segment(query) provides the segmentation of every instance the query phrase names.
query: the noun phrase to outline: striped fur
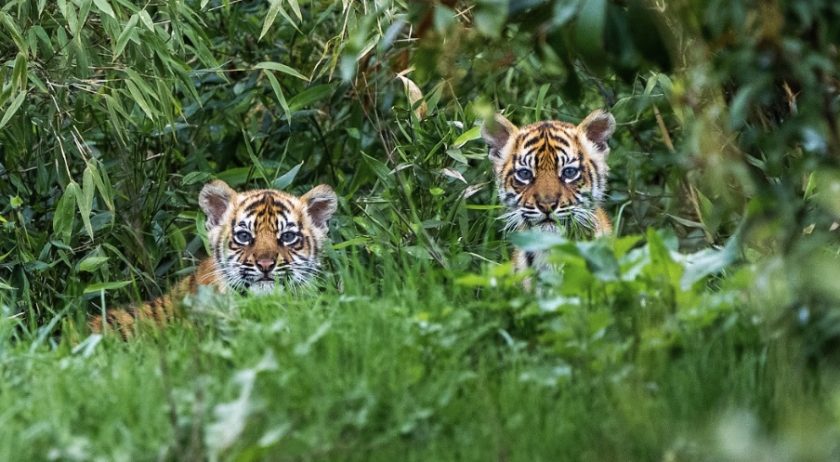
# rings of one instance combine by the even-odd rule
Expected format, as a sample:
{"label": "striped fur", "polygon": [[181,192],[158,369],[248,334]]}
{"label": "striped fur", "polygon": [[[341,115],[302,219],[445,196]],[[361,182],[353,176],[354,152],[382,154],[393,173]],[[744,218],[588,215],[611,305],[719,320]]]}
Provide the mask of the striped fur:
{"label": "striped fur", "polygon": [[131,337],[139,324],[146,323],[164,325],[178,315],[178,305],[184,296],[196,292],[199,286],[210,286],[221,292],[232,291],[260,293],[279,288],[301,285],[311,281],[318,272],[321,250],[327,239],[327,222],[336,210],[336,196],[329,186],[319,185],[299,198],[276,190],[252,190],[238,193],[219,180],[205,185],[200,194],[199,204],[207,217],[206,226],[212,254],[201,262],[195,273],[179,282],[169,293],[150,302],[132,308],[108,310],[104,323],[101,314],[92,318],[89,325],[94,332],[103,332],[107,326],[116,330],[125,338]]}
{"label": "striped fur", "polygon": [[[553,232],[574,227],[583,229],[596,236],[610,234],[612,229],[610,221],[601,206],[606,193],[608,172],[607,157],[609,153],[608,141],[615,128],[615,120],[611,114],[596,109],[578,125],[557,121],[544,121],[518,128],[500,114],[485,122],[482,128],[482,136],[489,146],[489,157],[493,163],[500,200],[507,210],[503,217],[506,231],[519,231],[533,229]],[[517,269],[544,267],[543,255],[516,249],[514,259]]]}

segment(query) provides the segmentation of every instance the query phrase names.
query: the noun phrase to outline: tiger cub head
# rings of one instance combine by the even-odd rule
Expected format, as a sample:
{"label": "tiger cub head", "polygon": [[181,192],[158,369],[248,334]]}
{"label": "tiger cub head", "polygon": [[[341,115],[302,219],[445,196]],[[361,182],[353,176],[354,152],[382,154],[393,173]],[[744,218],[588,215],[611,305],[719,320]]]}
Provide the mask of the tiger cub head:
{"label": "tiger cub head", "polygon": [[301,285],[312,279],[319,269],[319,254],[327,239],[328,221],[336,210],[338,197],[328,185],[319,185],[300,197],[269,189],[251,190],[238,193],[222,181],[216,180],[204,186],[199,197],[199,204],[207,218],[206,225],[217,277],[221,280],[223,288],[256,292],[271,291],[276,285],[283,286]]}
{"label": "tiger cub head", "polygon": [[606,159],[609,153],[608,141],[615,129],[615,118],[607,112],[596,110],[577,125],[559,121],[544,121],[518,128],[499,113],[483,124],[482,137],[489,146],[489,157],[493,164],[500,200],[508,210],[503,216],[507,230],[537,229],[550,231],[576,224],[590,231],[595,231],[598,207],[605,195],[608,170]]}

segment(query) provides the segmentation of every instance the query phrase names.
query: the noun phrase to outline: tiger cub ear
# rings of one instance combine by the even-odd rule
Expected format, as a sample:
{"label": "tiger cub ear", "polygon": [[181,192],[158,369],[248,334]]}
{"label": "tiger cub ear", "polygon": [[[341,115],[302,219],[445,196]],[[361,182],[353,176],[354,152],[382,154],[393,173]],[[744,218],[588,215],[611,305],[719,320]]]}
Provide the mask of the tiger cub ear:
{"label": "tiger cub ear", "polygon": [[616,127],[616,122],[613,116],[609,113],[599,109],[590,113],[578,126],[579,131],[583,133],[589,141],[591,141],[600,152],[608,152],[609,147],[607,143],[614,132]]}
{"label": "tiger cub ear", "polygon": [[496,114],[491,118],[484,121],[481,130],[482,137],[489,147],[489,158],[495,162],[502,160],[502,150],[509,140],[517,130],[517,127],[500,114]]}
{"label": "tiger cub ear", "polygon": [[237,195],[238,194],[223,181],[216,180],[205,185],[202,189],[199,196],[199,205],[206,216],[208,225],[217,226],[221,223],[223,217]]}
{"label": "tiger cub ear", "polygon": [[337,207],[337,196],[330,186],[322,184],[314,187],[300,198],[306,206],[306,210],[314,225],[320,228],[327,228],[328,221],[336,211]]}

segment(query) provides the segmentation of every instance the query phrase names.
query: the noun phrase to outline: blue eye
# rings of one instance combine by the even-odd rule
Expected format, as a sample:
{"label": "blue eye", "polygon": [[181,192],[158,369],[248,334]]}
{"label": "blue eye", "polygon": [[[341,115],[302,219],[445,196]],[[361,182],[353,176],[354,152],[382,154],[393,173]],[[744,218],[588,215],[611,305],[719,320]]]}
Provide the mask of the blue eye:
{"label": "blue eye", "polygon": [[251,235],[248,231],[241,230],[234,233],[234,241],[241,245],[249,245],[253,239]]}
{"label": "blue eye", "polygon": [[286,244],[286,245],[294,243],[298,238],[298,233],[290,231],[285,231],[287,232],[283,232],[280,236],[280,239],[281,243]]}
{"label": "blue eye", "polygon": [[577,167],[565,167],[561,172],[561,177],[566,180],[572,180],[576,178],[580,173],[580,169]]}
{"label": "blue eye", "polygon": [[515,173],[518,180],[522,182],[528,182],[532,180],[533,178],[533,174],[529,169],[523,168],[519,168],[521,169],[517,169]]}

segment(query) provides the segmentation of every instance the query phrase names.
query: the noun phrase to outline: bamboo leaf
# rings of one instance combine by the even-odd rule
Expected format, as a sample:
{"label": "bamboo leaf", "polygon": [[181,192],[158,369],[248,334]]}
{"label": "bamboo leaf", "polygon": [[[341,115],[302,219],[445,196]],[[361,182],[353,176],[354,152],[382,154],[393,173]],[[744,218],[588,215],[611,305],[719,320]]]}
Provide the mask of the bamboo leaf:
{"label": "bamboo leaf", "polygon": [[20,91],[14,99],[6,110],[3,116],[0,120],[0,130],[4,127],[14,115],[20,107],[25,99],[26,93],[25,91]]}
{"label": "bamboo leaf", "polygon": [[80,212],[84,227],[91,239],[94,237],[93,231],[90,219],[92,208],[95,188],[93,175],[89,164],[83,172],[83,181],[81,194],[76,195],[78,206]]}
{"label": "bamboo leaf", "polygon": [[131,80],[127,80],[125,83],[128,90],[130,94],[134,100],[140,107],[148,118],[155,120],[155,117],[147,101],[140,90],[138,88]]}
{"label": "bamboo leaf", "polygon": [[283,189],[290,185],[293,181],[304,162],[300,162],[287,172],[272,182],[272,187],[276,189]]}
{"label": "bamboo leaf", "polygon": [[79,11],[79,16],[78,14],[76,29],[73,29],[73,34],[77,39],[81,39],[81,31],[84,27],[92,4],[91,0],[82,0]]}
{"label": "bamboo leaf", "polygon": [[467,142],[481,138],[480,127],[473,127],[460,135],[455,139],[453,143],[453,147],[459,148],[466,144]]}
{"label": "bamboo leaf", "polygon": [[406,92],[409,104],[418,120],[424,119],[428,111],[428,107],[422,92],[416,84],[416,83],[403,75],[396,75],[403,83],[405,92]]}
{"label": "bamboo leaf", "polygon": [[90,256],[83,259],[79,264],[79,270],[83,272],[92,272],[99,268],[106,263],[110,258],[106,256]]}
{"label": "bamboo leaf", "polygon": [[323,84],[311,87],[296,95],[289,100],[289,107],[292,112],[294,112],[307,106],[331,94],[332,90],[332,86],[328,84]]}
{"label": "bamboo leaf", "polygon": [[27,71],[28,67],[27,58],[24,53],[18,53],[17,57],[16,57],[12,74],[12,82],[15,87],[20,90],[26,90],[27,86]]}
{"label": "bamboo leaf", "polygon": [[287,121],[291,121],[291,111],[280,86],[279,83],[273,73],[268,70],[263,70],[264,73],[268,79],[273,90],[284,112]]}
{"label": "bamboo leaf", "polygon": [[80,191],[78,183],[71,181],[67,186],[62,196],[57,203],[53,218],[53,233],[62,243],[69,244],[73,228],[75,216],[76,198]]}
{"label": "bamboo leaf", "polygon": [[282,9],[282,5],[279,0],[271,0],[271,4],[265,18],[261,32],[258,40],[262,39],[271,27],[275,20],[277,15]]}
{"label": "bamboo leaf", "polygon": [[98,293],[102,291],[115,290],[124,287],[130,283],[130,281],[113,281],[111,282],[104,282],[96,283],[86,286],[83,291],[85,295],[94,293]]}
{"label": "bamboo leaf", "polygon": [[139,14],[133,14],[128,21],[117,39],[113,55],[112,61],[115,61],[123,52],[127,44],[132,38],[136,38],[137,34],[136,25],[139,18]]}
{"label": "bamboo leaf", "polygon": [[295,15],[298,19],[299,21],[303,21],[302,15],[299,4],[297,0],[288,0],[289,5]]}
{"label": "bamboo leaf", "polygon": [[28,53],[28,47],[20,30],[12,17],[4,11],[0,11],[0,21],[11,36],[13,40],[21,53]]}
{"label": "bamboo leaf", "polygon": [[90,169],[91,175],[97,190],[104,201],[109,210],[113,212],[115,210],[114,207],[110,182],[105,183],[108,178],[101,175],[99,167],[94,163],[90,163],[87,168]]}
{"label": "bamboo leaf", "polygon": [[138,12],[141,21],[146,27],[150,32],[154,32],[155,30],[154,22],[153,21],[147,10],[144,9]]}
{"label": "bamboo leaf", "polygon": [[62,14],[67,22],[68,28],[72,31],[76,31],[78,26],[78,21],[75,6],[73,2],[68,2],[59,0],[59,9],[61,10]]}
{"label": "bamboo leaf", "polygon": [[107,0],[93,0],[93,2],[99,11],[115,19],[117,18],[111,6]]}
{"label": "bamboo leaf", "polygon": [[264,69],[272,70],[284,73],[291,76],[299,78],[306,81],[310,80],[305,76],[293,68],[289,67],[289,66],[274,62],[260,62],[254,67],[257,69]]}

